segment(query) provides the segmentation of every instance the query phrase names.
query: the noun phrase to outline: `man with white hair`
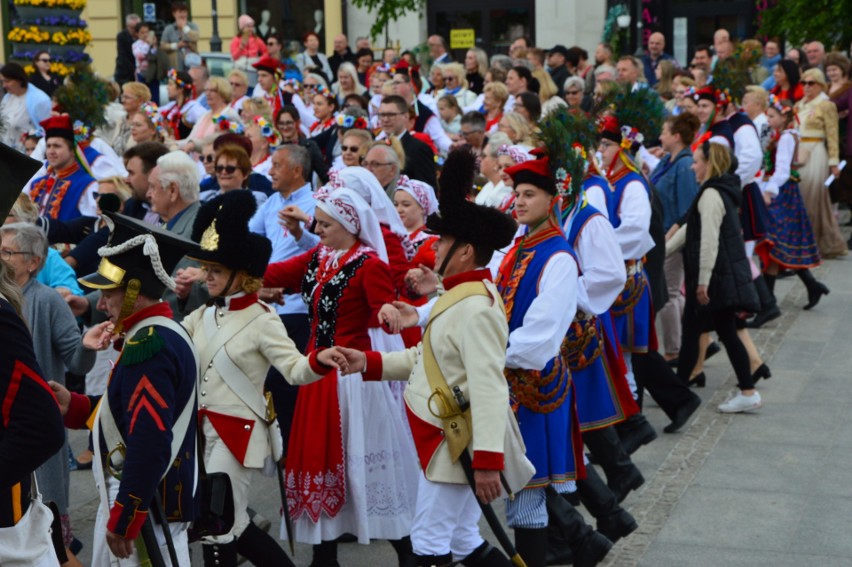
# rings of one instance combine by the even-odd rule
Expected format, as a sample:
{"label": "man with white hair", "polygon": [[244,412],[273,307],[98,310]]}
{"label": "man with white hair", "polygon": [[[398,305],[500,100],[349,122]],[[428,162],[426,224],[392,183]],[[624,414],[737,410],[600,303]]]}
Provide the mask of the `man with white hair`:
{"label": "man with white hair", "polygon": [[824,60],[826,54],[824,44],[819,41],[815,40],[810,42],[805,43],[803,47],[807,60],[807,68],[818,68],[824,72]]}
{"label": "man with white hair", "polygon": [[399,158],[391,146],[382,144],[377,144],[368,151],[365,157],[363,165],[375,175],[380,184],[385,190],[391,200],[397,188],[397,182],[400,175],[400,167]]}
{"label": "man with white hair", "polygon": [[[194,222],[200,207],[199,194],[199,174],[195,162],[183,151],[172,151],[160,157],[149,175],[149,187],[146,195],[151,206],[151,211],[158,214],[165,229],[182,237],[190,238]],[[175,291],[167,290],[163,298],[170,303],[176,320],[193,311],[207,301],[209,297],[205,287],[195,280],[194,273],[199,267],[199,263],[184,257],[177,265],[174,274],[174,278],[177,285]]]}

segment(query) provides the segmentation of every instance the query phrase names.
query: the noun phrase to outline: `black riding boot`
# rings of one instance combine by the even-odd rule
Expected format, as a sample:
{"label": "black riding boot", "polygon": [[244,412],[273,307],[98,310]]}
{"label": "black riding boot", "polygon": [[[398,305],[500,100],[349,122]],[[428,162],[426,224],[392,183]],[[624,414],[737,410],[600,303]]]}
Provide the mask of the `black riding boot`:
{"label": "black riding boot", "polygon": [[[549,565],[563,564],[569,561],[576,567],[591,567],[596,565],[607,555],[613,543],[600,533],[592,529],[585,521],[582,515],[561,495],[550,487],[548,487],[546,503],[549,520],[549,527],[545,529],[546,541],[542,547],[547,547],[546,560]],[[532,565],[518,542],[518,551],[530,567]],[[517,543],[518,539],[519,530],[515,529]]]}
{"label": "black riding boot", "polygon": [[622,447],[627,454],[631,455],[642,446],[648,444],[657,438],[657,434],[644,415],[638,413],[633,415],[626,420],[616,425],[615,428],[621,440]]}
{"label": "black riding boot", "polygon": [[602,480],[593,466],[586,466],[587,478],[576,482],[581,502],[585,507],[597,520],[597,531],[614,543],[636,530],[638,526],[633,516],[618,505],[617,498]]}
{"label": "black riding boot", "polygon": [[313,554],[312,561],[309,567],[340,567],[340,566],[337,560],[337,541],[323,541],[321,544],[313,546]]}
{"label": "black riding boot", "polygon": [[203,544],[202,547],[203,558],[205,567],[237,567],[237,549],[236,542],[232,542],[225,544]]}
{"label": "black riding boot", "polygon": [[411,540],[409,536],[405,536],[404,538],[397,540],[388,540],[396,551],[398,558],[398,563],[399,567],[417,567],[417,563],[416,563],[412,548]]}
{"label": "black riding boot", "polygon": [[595,462],[601,465],[607,475],[607,483],[619,502],[623,500],[629,492],[638,488],[645,482],[641,473],[631,460],[628,454],[623,448],[618,434],[612,426],[583,433],[583,439],[585,444],[595,458]]}
{"label": "black riding boot", "polygon": [[499,550],[491,545],[486,541],[464,559],[460,563],[466,567],[511,567],[514,565],[509,558]]}
{"label": "black riding boot", "polygon": [[515,544],[517,552],[525,562],[528,567],[545,567],[547,563],[548,533],[548,528],[515,528]]}
{"label": "black riding boot", "polygon": [[[759,328],[764,324],[781,316],[781,312],[779,308],[773,291],[774,285],[774,276],[766,275],[762,275],[753,281],[760,301],[761,311],[750,321],[745,325],[750,328]],[[769,285],[769,278],[772,278],[772,286]]]}
{"label": "black riding boot", "polygon": [[236,542],[236,551],[257,567],[294,567],[294,563],[287,555],[282,547],[273,538],[250,521],[246,528]]}
{"label": "black riding boot", "polygon": [[796,270],[796,274],[806,286],[808,295],[808,302],[804,309],[809,310],[818,304],[822,295],[828,295],[830,291],[825,285],[817,281],[809,269],[803,269],[801,270]]}

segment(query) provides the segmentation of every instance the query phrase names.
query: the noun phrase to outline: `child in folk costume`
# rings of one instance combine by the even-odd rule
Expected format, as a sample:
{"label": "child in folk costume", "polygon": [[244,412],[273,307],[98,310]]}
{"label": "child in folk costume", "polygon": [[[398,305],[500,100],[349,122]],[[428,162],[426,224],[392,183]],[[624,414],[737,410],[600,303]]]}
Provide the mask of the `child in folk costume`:
{"label": "child in folk costume", "polygon": [[[470,567],[508,567],[513,564],[504,554],[483,540],[477,525],[482,512],[476,498],[487,504],[501,495],[501,474],[511,489],[521,489],[533,474],[532,464],[524,457],[523,443],[509,404],[509,391],[503,374],[508,328],[502,300],[485,266],[495,250],[509,244],[517,228],[511,218],[492,208],[473,204],[465,199],[473,180],[475,157],[465,149],[450,153],[442,173],[441,212],[429,217],[427,229],[437,235],[436,258],[443,285],[429,321],[423,345],[397,353],[343,351],[353,359],[353,367],[365,367],[365,380],[407,380],[405,402],[423,472],[420,476],[416,514],[411,537],[417,565],[449,565],[456,561]],[[456,444],[444,435],[444,428],[452,424],[429,411],[436,389],[448,402],[456,389],[470,406],[470,434]]]}
{"label": "child in folk costume", "polygon": [[786,100],[779,100],[772,95],[766,117],[773,132],[766,153],[765,173],[762,189],[769,208],[770,216],[766,240],[758,245],[757,250],[764,267],[764,279],[772,292],[779,269],[793,269],[808,289],[808,304],[803,308],[810,309],[818,303],[822,295],[828,295],[829,289],[815,279],[809,268],[818,266],[821,262],[819,251],[799,190],[796,158],[798,146],[798,133],[795,126],[796,118],[792,103]]}
{"label": "child in folk costume", "polygon": [[571,374],[559,349],[576,311],[579,277],[577,262],[560,226],[557,188],[548,158],[544,156],[506,169],[513,182],[515,198],[514,208],[517,219],[527,229],[503,259],[496,282],[505,303],[510,332],[505,374],[509,383],[511,400],[527,450],[527,455],[537,471],[525,489],[506,504],[507,523],[514,528],[518,551],[530,566],[540,567],[546,564],[549,516],[554,505],[562,506],[563,535],[568,541],[576,563],[594,565],[607,554],[612,544],[604,536],[587,526],[579,513],[557,494],[575,491],[575,481],[586,477]]}
{"label": "child in folk costume", "polygon": [[291,384],[302,384],[319,380],[331,365],[336,368],[333,350],[316,351],[306,358],[299,353],[274,310],[258,300],[257,293],[271,253],[271,244],[267,238],[248,232],[248,222],[256,210],[256,200],[247,192],[234,191],[215,198],[202,206],[195,221],[192,237],[201,245],[190,256],[202,262],[206,284],[212,298],[208,305],[193,312],[183,322],[198,350],[203,372],[198,384],[205,470],[209,473],[224,472],[228,474],[233,490],[235,518],[233,527],[227,534],[203,538],[204,563],[208,566],[236,567],[238,553],[257,565],[294,565],[275,540],[252,523],[247,512],[249,490],[255,470],[272,474],[281,457],[280,432],[275,421],[268,413],[263,388],[270,365],[274,365]]}
{"label": "child in folk costume", "polygon": [[[391,539],[403,566],[410,560],[409,530],[414,516],[417,472],[416,454],[403,415],[388,387],[366,387],[358,373],[343,377],[333,373],[324,380],[301,387],[297,401],[287,458],[287,494],[297,539],[314,545],[314,566],[336,565],[337,539],[346,532],[354,534],[365,545],[372,539]],[[379,309],[397,297],[388,266],[382,230],[370,206],[353,191],[344,187],[321,195],[317,202],[316,231],[321,241],[313,250],[286,261],[269,265],[264,276],[264,285],[292,290],[301,289],[303,299],[308,305],[311,328],[308,352],[338,345],[366,351],[373,348],[372,331],[379,330]]]}

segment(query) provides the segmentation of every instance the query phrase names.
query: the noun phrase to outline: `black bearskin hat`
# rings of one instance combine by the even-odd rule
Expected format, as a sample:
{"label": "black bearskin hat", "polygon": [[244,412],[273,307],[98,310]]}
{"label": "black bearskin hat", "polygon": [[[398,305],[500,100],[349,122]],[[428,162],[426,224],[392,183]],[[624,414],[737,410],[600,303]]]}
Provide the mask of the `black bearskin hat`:
{"label": "black bearskin hat", "polygon": [[244,271],[254,277],[263,277],[272,252],[271,242],[266,237],[250,232],[248,228],[249,221],[257,210],[256,200],[251,192],[246,190],[232,190],[203,204],[199,210],[193,226],[192,240],[199,243],[199,248],[188,255],[202,262],[217,263],[235,271]]}
{"label": "black bearskin hat", "polygon": [[448,235],[481,249],[498,250],[510,244],[518,226],[511,217],[493,208],[475,204],[468,199],[475,175],[476,167],[476,156],[467,149],[453,150],[446,159],[439,182],[440,191],[439,204],[439,212],[428,217],[426,225],[428,232],[440,235]]}

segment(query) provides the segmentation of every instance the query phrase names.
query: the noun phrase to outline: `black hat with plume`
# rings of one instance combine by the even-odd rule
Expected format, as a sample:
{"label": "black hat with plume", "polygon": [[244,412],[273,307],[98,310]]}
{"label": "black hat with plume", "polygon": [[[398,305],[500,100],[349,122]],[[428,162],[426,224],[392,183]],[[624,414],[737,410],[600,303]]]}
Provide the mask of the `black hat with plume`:
{"label": "black hat with plume", "polygon": [[467,149],[463,148],[451,151],[444,164],[439,182],[439,212],[428,217],[426,224],[427,230],[433,234],[453,236],[457,241],[468,243],[479,249],[498,250],[510,244],[518,226],[511,217],[493,208],[475,204],[468,199],[473,185],[476,169],[476,156]]}

